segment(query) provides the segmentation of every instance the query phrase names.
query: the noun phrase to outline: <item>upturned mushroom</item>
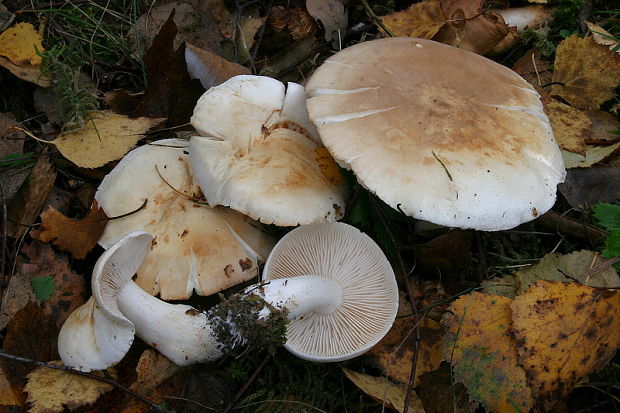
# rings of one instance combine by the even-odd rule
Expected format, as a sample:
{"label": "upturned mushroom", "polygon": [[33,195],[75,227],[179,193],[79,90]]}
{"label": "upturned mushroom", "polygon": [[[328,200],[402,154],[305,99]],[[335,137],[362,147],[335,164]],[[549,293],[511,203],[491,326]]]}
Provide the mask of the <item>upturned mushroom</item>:
{"label": "upturned mushroom", "polygon": [[321,145],[313,125],[308,118],[304,103],[306,98],[302,86],[290,82],[286,88],[280,81],[267,77],[242,75],[234,77],[220,85],[209,89],[198,101],[191,120],[199,135],[191,138],[189,151],[192,167],[210,206],[224,205],[264,223],[285,226],[335,221],[343,216],[345,204],[345,183],[335,163]]}
{"label": "upturned mushroom", "polygon": [[228,208],[213,208],[195,201],[203,196],[196,183],[186,154],[187,142],[179,139],[167,139],[140,147],[128,153],[104,179],[98,189],[95,198],[108,216],[127,216],[109,221],[98,243],[107,249],[126,234],[136,230],[144,230],[156,236],[152,251],[146,258],[137,272],[136,283],[151,295],[159,295],[164,299],[188,299],[194,290],[201,295],[209,295],[251,278],[257,275],[257,261],[264,261],[273,243],[272,239],[262,232],[259,224]]}
{"label": "upturned mushroom", "polygon": [[565,179],[562,157],[538,94],[529,84],[512,70],[476,54],[429,40],[406,38],[386,38],[357,44],[329,57],[307,81],[306,89],[311,98],[306,101],[310,117],[317,127],[323,143],[341,166],[354,172],[359,182],[393,208],[419,219],[447,226],[493,231],[511,228],[533,219],[549,210],[554,204],[557,185]]}

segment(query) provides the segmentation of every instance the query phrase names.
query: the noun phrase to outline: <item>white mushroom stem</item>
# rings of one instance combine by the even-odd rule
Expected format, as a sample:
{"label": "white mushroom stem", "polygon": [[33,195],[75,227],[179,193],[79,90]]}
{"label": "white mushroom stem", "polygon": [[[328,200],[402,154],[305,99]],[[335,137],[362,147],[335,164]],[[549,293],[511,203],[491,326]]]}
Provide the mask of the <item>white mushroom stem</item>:
{"label": "white mushroom stem", "polygon": [[286,310],[288,319],[293,320],[301,317],[310,312],[315,312],[323,314],[329,314],[336,310],[342,302],[343,292],[342,287],[334,280],[315,275],[304,275],[295,277],[270,280],[266,283],[248,288],[246,291],[258,296],[277,309]]}
{"label": "white mushroom stem", "polygon": [[534,30],[539,28],[550,20],[554,10],[550,8],[546,8],[542,6],[532,5],[534,6],[529,6],[505,9],[491,9],[491,11],[501,15],[505,23],[509,27],[516,27],[518,32],[528,29]]}
{"label": "white mushroom stem", "polygon": [[136,333],[140,338],[156,349],[176,364],[182,366],[200,362],[214,361],[223,355],[220,344],[213,336],[211,326],[205,314],[188,305],[180,304],[170,304],[148,294],[131,280],[122,288],[117,300],[119,310],[135,325]]}

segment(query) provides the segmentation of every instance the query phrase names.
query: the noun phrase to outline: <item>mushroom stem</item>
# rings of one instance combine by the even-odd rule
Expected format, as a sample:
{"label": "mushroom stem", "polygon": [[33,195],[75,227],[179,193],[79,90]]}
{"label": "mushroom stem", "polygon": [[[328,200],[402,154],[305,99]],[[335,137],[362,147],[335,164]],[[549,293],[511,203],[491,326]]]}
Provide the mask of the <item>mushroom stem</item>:
{"label": "mushroom stem", "polygon": [[521,32],[526,29],[530,29],[534,30],[539,28],[550,20],[554,10],[552,9],[541,6],[524,6],[526,7],[521,7],[505,9],[491,9],[491,11],[501,15],[505,23],[509,27],[517,27],[517,31]]}
{"label": "mushroom stem", "polygon": [[285,310],[289,320],[294,320],[310,312],[315,312],[323,314],[329,314],[336,310],[341,304],[343,295],[342,287],[334,280],[316,275],[305,275],[290,278],[274,279],[262,284],[248,288],[246,292],[257,295],[275,308]]}
{"label": "mushroom stem", "polygon": [[168,303],[148,294],[133,282],[129,281],[121,290],[118,297],[118,307],[125,317],[134,323],[137,336],[152,346],[176,364],[182,366],[200,362],[214,361],[223,355],[220,344],[214,337],[210,323],[205,313],[198,311],[189,305]]}

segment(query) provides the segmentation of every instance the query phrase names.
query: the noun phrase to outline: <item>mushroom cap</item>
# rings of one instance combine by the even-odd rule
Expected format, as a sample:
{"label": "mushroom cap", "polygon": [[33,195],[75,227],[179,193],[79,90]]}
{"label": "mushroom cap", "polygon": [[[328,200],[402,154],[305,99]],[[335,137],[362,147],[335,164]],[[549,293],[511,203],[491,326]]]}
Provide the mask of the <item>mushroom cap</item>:
{"label": "mushroom cap", "polygon": [[511,228],[535,218],[549,209],[554,204],[557,184],[563,182],[565,174],[562,157],[537,92],[515,72],[479,55],[428,40],[408,38],[387,38],[361,43],[343,50],[325,61],[307,82],[306,91],[311,97],[307,102],[310,119],[317,125],[323,143],[341,166],[353,170],[360,183],[392,207],[414,217],[442,225],[493,231]]}
{"label": "mushroom cap", "polygon": [[334,280],[343,288],[342,302],[336,310],[328,314],[313,312],[291,321],[287,329],[287,340],[285,347],[298,357],[314,361],[329,362],[345,360],[358,356],[373,346],[387,333],[395,319],[398,305],[398,291],[393,270],[384,254],[372,239],[354,227],[343,223],[323,223],[299,227],[286,234],[275,246],[265,264],[263,275],[264,280],[284,278],[313,274]]}
{"label": "mushroom cap", "polygon": [[108,216],[118,216],[138,209],[146,199],[147,203],[142,209],[125,217],[109,221],[99,243],[106,249],[127,233],[136,230],[145,230],[155,236],[152,252],[147,256],[137,272],[136,283],[152,295],[160,294],[163,299],[185,299],[190,297],[194,288],[199,295],[209,295],[251,278],[257,274],[257,260],[265,258],[272,244],[272,239],[262,232],[259,226],[235,211],[198,204],[190,199],[201,196],[200,190],[194,180],[188,158],[184,151],[188,142],[176,139],[168,139],[137,148],[126,155],[102,182],[95,197]]}
{"label": "mushroom cap", "polygon": [[343,216],[345,202],[345,182],[332,158],[322,154],[315,128],[308,118],[304,103],[306,96],[301,85],[290,83],[286,89],[280,81],[266,77],[241,75],[210,89],[198,100],[191,122],[201,136],[190,139],[190,159],[198,181],[210,205],[224,205],[265,223],[286,226],[336,220]]}

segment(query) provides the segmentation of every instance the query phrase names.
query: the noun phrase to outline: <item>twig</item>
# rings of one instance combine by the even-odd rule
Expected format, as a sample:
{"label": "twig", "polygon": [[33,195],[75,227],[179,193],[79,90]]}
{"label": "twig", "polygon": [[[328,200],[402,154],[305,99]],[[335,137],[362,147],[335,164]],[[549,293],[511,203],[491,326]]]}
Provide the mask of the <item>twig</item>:
{"label": "twig", "polygon": [[[411,308],[413,317],[415,336],[414,345],[414,349],[412,357],[412,365],[406,394],[404,402],[403,413],[407,413],[411,402],[412,392],[416,375],[417,363],[419,352],[420,335],[419,326],[419,320],[418,313],[415,301],[408,278],[409,273],[406,269],[402,256],[398,247],[398,243],[383,213],[374,196],[370,196],[371,201],[379,217],[389,236],[391,241],[395,248],[399,265],[403,274],[406,291],[410,299]],[[398,208],[401,213],[403,212]]]}
{"label": "twig", "polygon": [[385,25],[382,21],[380,17],[376,15],[368,3],[367,0],[362,0],[363,5],[367,13],[376,24],[381,27],[381,28],[387,35],[391,37],[395,37],[395,36]]}
{"label": "twig", "polygon": [[147,399],[143,396],[135,392],[115,381],[111,379],[86,372],[80,371],[64,365],[58,365],[42,362],[0,352],[0,357],[10,360],[41,367],[44,367],[57,370],[65,371],[69,373],[86,377],[109,384],[130,395],[140,401],[150,406],[158,412],[169,413],[174,413],[174,411],[166,409],[155,403]]}
{"label": "twig", "polygon": [[103,220],[109,221],[123,218],[134,214],[138,212],[144,208],[147,204],[148,200],[146,197],[145,199],[141,206],[140,206],[134,210],[117,216],[104,218],[106,219]]}
{"label": "twig", "polygon": [[535,221],[547,228],[552,229],[560,233],[585,240],[594,245],[601,244],[603,240],[607,237],[608,233],[602,229],[583,223],[562,215],[554,211],[549,211],[541,216]]}
{"label": "twig", "polygon": [[235,395],[234,397],[228,404],[222,413],[229,413],[234,406],[235,402],[242,396],[265,366],[271,357],[271,353],[268,353],[258,366]]}

